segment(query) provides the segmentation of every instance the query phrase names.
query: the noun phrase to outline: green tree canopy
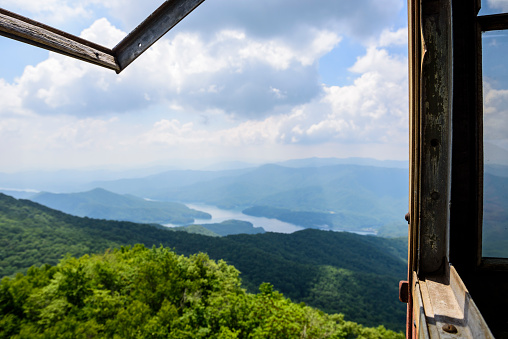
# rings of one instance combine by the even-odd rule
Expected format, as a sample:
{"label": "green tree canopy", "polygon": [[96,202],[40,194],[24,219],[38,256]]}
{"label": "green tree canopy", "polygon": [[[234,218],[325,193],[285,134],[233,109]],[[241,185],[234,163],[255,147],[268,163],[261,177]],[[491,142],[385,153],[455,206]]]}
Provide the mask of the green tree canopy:
{"label": "green tree canopy", "polygon": [[258,294],[249,294],[242,289],[238,270],[222,261],[215,262],[202,253],[186,257],[162,247],[148,249],[140,244],[133,247],[124,247],[98,255],[86,255],[80,258],[66,257],[57,266],[44,265],[39,268],[31,267],[25,275],[19,273],[13,278],[5,277],[0,284],[0,338],[213,338],[403,338],[403,334],[398,334],[381,326],[377,328],[366,328],[355,323],[345,321],[342,315],[329,315],[305,305],[293,303],[266,283],[262,284]]}

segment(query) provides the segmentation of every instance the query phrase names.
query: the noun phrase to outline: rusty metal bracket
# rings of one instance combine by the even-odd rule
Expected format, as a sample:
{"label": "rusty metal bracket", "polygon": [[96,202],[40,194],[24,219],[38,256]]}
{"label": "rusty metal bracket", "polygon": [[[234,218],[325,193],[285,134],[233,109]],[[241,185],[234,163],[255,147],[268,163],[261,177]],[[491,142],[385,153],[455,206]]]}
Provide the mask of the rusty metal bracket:
{"label": "rusty metal bracket", "polygon": [[115,47],[111,49],[97,44],[22,16],[0,8],[0,35],[58,53],[113,70],[119,73],[191,12],[205,0],[167,0]]}
{"label": "rusty metal bracket", "polygon": [[399,284],[399,300],[404,303],[408,303],[409,301],[409,282],[407,281],[400,281]]}

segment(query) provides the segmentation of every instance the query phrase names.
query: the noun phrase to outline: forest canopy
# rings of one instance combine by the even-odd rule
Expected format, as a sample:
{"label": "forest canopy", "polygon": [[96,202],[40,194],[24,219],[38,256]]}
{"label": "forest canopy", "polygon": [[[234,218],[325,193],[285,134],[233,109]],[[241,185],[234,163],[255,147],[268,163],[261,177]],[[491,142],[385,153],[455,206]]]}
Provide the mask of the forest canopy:
{"label": "forest canopy", "polygon": [[215,262],[205,254],[201,253],[185,257],[163,247],[149,249],[141,245],[123,247],[97,255],[85,255],[80,258],[66,257],[55,266],[46,265],[30,268],[25,275],[20,273],[13,277],[4,277],[0,284],[0,338],[57,338],[222,338],[403,338],[402,333],[396,333],[383,327],[369,328],[347,321],[339,314],[329,315],[303,304],[293,303],[267,283],[261,284],[258,294],[250,294],[240,287],[239,271],[222,261]]}

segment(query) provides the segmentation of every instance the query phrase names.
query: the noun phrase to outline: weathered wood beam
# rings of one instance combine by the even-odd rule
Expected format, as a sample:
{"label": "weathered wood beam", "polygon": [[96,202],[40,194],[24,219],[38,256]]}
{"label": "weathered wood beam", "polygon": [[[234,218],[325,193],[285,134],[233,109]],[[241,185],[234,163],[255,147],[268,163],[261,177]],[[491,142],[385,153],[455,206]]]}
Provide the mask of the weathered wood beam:
{"label": "weathered wood beam", "polygon": [[120,68],[116,61],[112,50],[75,36],[51,27],[35,21],[0,8],[0,34],[7,37],[45,49],[65,55],[111,69],[119,72]]}
{"label": "weathered wood beam", "polygon": [[68,56],[114,70],[119,73],[204,1],[205,0],[166,0],[162,5],[137,27],[114,48],[110,49],[27,18],[0,8],[0,35]]}
{"label": "weathered wood beam", "polygon": [[480,25],[482,31],[503,30],[504,30],[508,29],[508,13],[503,13],[501,14],[488,15],[482,16],[478,16],[478,21]]}
{"label": "weathered wood beam", "polygon": [[448,250],[448,229],[450,193],[449,189],[450,177],[450,162],[451,150],[450,146],[451,128],[451,98],[452,42],[451,37],[452,29],[450,21],[452,7],[449,0],[426,0],[421,2],[421,26],[422,56],[420,79],[420,116],[418,121],[420,149],[420,174],[419,201],[420,207],[419,224],[419,274],[436,273],[445,269]]}
{"label": "weathered wood beam", "polygon": [[126,67],[147,49],[204,1],[205,0],[167,0],[155,11],[116,46],[113,50],[120,68],[118,73]]}

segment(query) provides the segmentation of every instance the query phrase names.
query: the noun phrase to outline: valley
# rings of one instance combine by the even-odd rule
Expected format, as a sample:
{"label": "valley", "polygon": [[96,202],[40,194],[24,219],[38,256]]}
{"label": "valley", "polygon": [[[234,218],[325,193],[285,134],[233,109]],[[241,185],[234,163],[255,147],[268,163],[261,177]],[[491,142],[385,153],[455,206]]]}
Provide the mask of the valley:
{"label": "valley", "polygon": [[145,224],[138,224],[130,222],[101,220],[72,216],[26,200],[18,200],[0,193],[0,276],[14,275],[18,272],[26,272],[30,266],[55,265],[65,256],[79,257],[85,254],[102,253],[109,249],[142,243],[147,247],[162,245],[173,249],[180,254],[188,255],[203,251],[213,259],[223,259],[237,268],[241,272],[242,286],[249,291],[256,291],[261,283],[269,282],[279,291],[296,302],[304,302],[310,306],[318,307],[329,313],[343,313],[347,319],[371,326],[383,325],[391,329],[402,330],[404,322],[405,306],[398,301],[398,281],[405,276],[406,268],[405,260],[407,241],[403,239],[388,239],[342,232],[329,232],[309,229],[287,234],[280,233],[244,234],[215,237],[189,233]]}
{"label": "valley", "polygon": [[[214,209],[217,215],[223,213],[232,214],[227,219],[236,219],[250,222],[271,232],[292,232],[299,229],[310,228],[375,234],[380,231],[387,236],[404,236],[407,231],[403,216],[407,212],[408,176],[407,169],[398,167],[402,164],[354,158],[349,164],[342,159],[329,158],[325,159],[312,158],[231,170],[170,170],[142,177],[103,181],[98,180],[79,184],[83,191],[58,193],[42,192],[36,195],[17,191],[18,197],[27,198],[73,215],[127,221],[168,224],[180,226],[195,223],[209,223],[210,215],[199,214],[199,206]],[[16,188],[36,190],[40,187],[51,188],[51,182],[36,184],[29,182],[33,186]],[[8,187],[20,182],[10,177],[3,181],[0,176],[0,186]],[[360,165],[356,163],[369,163],[369,165]],[[382,167],[387,164],[394,167]],[[56,189],[61,186],[54,183]],[[5,194],[13,194],[4,190]],[[222,222],[226,219],[213,221]]]}

